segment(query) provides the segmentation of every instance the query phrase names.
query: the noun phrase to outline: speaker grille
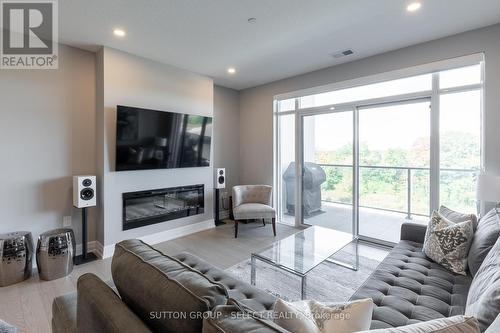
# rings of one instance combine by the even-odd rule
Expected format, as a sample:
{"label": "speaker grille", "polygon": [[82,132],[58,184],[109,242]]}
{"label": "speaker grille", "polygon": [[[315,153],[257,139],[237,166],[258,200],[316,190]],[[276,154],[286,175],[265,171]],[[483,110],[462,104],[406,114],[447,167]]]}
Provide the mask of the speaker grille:
{"label": "speaker grille", "polygon": [[93,199],[94,195],[94,190],[90,188],[85,188],[80,191],[80,198],[85,201],[87,201]]}

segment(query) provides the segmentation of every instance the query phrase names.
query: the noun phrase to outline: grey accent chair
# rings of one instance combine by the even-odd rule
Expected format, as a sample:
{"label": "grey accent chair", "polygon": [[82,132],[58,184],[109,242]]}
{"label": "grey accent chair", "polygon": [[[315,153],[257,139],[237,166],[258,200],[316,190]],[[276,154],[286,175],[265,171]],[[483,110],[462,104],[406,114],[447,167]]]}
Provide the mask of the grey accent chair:
{"label": "grey accent chair", "polygon": [[272,206],[272,187],[267,185],[243,185],[239,186],[234,186],[232,190],[232,213],[235,223],[235,239],[238,235],[238,223],[241,221],[258,219],[262,221],[265,227],[265,219],[271,219],[274,236],[276,236],[276,211]]}

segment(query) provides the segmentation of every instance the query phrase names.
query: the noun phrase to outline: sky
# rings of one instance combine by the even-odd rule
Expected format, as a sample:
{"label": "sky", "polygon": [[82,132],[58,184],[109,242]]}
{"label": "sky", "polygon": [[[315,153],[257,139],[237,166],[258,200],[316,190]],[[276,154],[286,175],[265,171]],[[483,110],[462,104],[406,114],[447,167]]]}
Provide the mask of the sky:
{"label": "sky", "polygon": [[[382,150],[390,148],[400,148],[409,149],[418,138],[430,138],[430,102],[425,102],[382,107],[377,108],[363,109],[359,110],[359,134],[360,142],[365,142],[370,149]],[[442,95],[440,101],[440,132],[455,131],[468,132],[476,134],[480,132],[481,123],[480,106],[480,91],[475,91]],[[317,151],[329,151],[334,150],[352,141],[353,134],[352,125],[352,112],[340,112],[328,114],[305,117],[305,136],[314,135],[314,146]]]}
{"label": "sky", "polygon": [[[400,105],[387,106],[359,109],[359,132],[360,141],[366,143],[371,150],[383,150],[391,148],[399,148],[406,149],[411,148],[414,142],[420,138],[430,138],[430,101]],[[322,106],[396,95],[424,91],[430,91],[432,87],[432,74],[427,74],[407,78],[351,88],[299,98],[301,108]],[[315,156],[313,151],[333,151],[353,141],[353,111],[339,112],[332,111],[332,113],[304,117],[304,155]],[[468,132],[480,137],[481,127],[481,96],[479,90],[464,92],[442,93],[440,97],[440,135],[452,131]],[[441,89],[481,83],[481,65],[476,65],[440,72],[439,78]],[[294,160],[293,146],[288,143],[294,140],[295,134],[293,115],[281,117],[282,146],[281,150],[282,158],[289,160]],[[296,102],[291,99],[279,102],[281,111],[293,110]]]}

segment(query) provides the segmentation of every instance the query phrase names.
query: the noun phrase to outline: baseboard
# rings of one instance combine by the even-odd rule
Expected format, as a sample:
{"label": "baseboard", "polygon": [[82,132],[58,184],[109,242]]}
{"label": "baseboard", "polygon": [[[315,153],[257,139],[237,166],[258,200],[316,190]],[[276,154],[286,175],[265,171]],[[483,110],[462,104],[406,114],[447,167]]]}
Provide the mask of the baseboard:
{"label": "baseboard", "polygon": [[[216,227],[213,219],[205,221],[184,226],[145,236],[137,238],[148,244],[152,245],[167,241],[199,232],[210,229]],[[115,244],[111,244],[104,247],[98,242],[100,246],[101,253],[100,258],[107,258],[112,257],[114,252]],[[96,250],[99,250],[99,247],[96,247]]]}
{"label": "baseboard", "polygon": [[[101,257],[102,257],[102,249],[103,247],[101,243],[97,241],[89,241],[87,244],[87,251],[90,252],[94,253],[96,256]],[[81,255],[82,253],[82,244],[77,244],[76,247],[76,255]]]}

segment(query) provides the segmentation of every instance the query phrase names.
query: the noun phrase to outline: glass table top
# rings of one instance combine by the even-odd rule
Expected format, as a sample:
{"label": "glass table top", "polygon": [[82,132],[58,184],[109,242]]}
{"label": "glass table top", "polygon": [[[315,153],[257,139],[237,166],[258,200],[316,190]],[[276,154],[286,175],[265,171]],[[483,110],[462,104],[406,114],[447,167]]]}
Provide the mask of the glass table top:
{"label": "glass table top", "polygon": [[327,228],[316,226],[312,226],[295,234],[281,240],[275,242],[268,247],[257,253],[252,253],[253,256],[272,264],[302,274],[306,274],[315,267],[339,251],[350,243],[355,239],[351,233],[342,232]]}

